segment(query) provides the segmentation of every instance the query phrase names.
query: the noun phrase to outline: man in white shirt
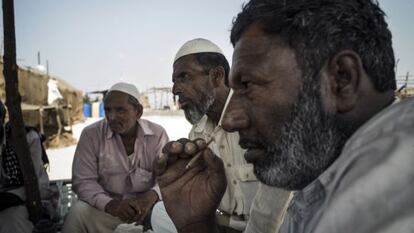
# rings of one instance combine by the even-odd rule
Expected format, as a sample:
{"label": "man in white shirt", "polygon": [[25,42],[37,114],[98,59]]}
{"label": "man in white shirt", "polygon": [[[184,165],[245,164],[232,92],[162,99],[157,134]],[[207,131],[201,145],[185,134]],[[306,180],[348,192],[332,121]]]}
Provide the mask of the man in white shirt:
{"label": "man in white shirt", "polygon": [[[253,166],[247,163],[241,155],[245,152],[238,144],[239,136],[238,132],[230,133],[224,131],[221,124],[221,119],[232,93],[225,83],[229,73],[229,65],[221,49],[209,40],[198,38],[186,42],[178,51],[174,60],[173,69],[173,94],[179,97],[178,101],[180,106],[184,111],[186,118],[193,126],[189,134],[189,139],[201,138],[207,141],[213,140],[208,147],[224,161],[227,183],[227,187],[217,212],[217,218],[222,232],[239,232],[256,227],[261,227],[268,230],[262,232],[272,232],[276,231],[269,225],[252,224],[255,221],[250,221],[247,227],[247,220],[260,216],[257,220],[263,223],[272,223],[277,219],[288,197],[289,193],[276,188],[270,193],[279,195],[280,199],[269,204],[269,208],[260,210],[255,208],[250,217],[250,211],[257,189],[261,186],[256,198],[264,199],[261,190],[273,188],[260,185],[253,173]],[[154,208],[152,219],[152,224],[155,232],[159,233],[168,232],[176,232],[175,228],[166,214],[165,209],[162,203],[158,203]],[[254,207],[260,202],[254,202]],[[274,209],[277,205],[280,209]]]}

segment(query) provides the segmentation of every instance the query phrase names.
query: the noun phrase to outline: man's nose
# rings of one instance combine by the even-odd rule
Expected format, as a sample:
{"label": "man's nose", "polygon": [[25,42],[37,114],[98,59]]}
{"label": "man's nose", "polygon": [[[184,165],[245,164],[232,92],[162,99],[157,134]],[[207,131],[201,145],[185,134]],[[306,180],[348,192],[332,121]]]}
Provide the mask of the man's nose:
{"label": "man's nose", "polygon": [[111,111],[105,111],[105,115],[108,120],[113,120],[115,118],[115,114]]}
{"label": "man's nose", "polygon": [[177,95],[181,93],[181,89],[177,83],[174,83],[172,89],[172,91],[173,95]]}
{"label": "man's nose", "polygon": [[248,116],[245,111],[242,102],[237,97],[233,96],[232,96],[228,105],[225,111],[222,121],[222,125],[223,129],[229,132],[239,131],[240,130],[248,127],[250,123]]}

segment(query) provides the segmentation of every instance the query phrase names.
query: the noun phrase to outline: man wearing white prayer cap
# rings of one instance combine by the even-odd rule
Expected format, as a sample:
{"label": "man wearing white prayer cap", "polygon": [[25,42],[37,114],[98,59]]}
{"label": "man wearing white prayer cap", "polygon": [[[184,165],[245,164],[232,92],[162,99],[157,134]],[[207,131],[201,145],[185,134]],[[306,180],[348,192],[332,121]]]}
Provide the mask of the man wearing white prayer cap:
{"label": "man wearing white prayer cap", "polygon": [[[177,96],[180,108],[184,110],[186,118],[193,126],[189,134],[189,139],[203,138],[207,141],[214,138],[208,147],[224,161],[226,171],[227,187],[217,212],[217,219],[222,232],[243,232],[246,228],[247,220],[252,217],[249,213],[256,192],[259,187],[259,183],[253,173],[253,168],[251,164],[247,164],[243,157],[244,151],[239,145],[239,134],[225,132],[221,126],[221,117],[232,94],[225,81],[229,74],[229,65],[220,47],[206,39],[198,38],[186,42],[178,51],[174,59],[172,81],[173,79],[173,94]],[[155,233],[171,233],[178,232],[167,213],[168,207],[163,206],[163,202],[158,202],[154,207],[151,221]],[[259,211],[253,213],[263,218],[266,214]]]}
{"label": "man wearing white prayer cap", "polygon": [[116,83],[108,91],[104,99],[105,115],[107,117],[85,128],[80,137],[73,160],[72,175],[73,189],[78,196],[79,201],[72,207],[66,219],[63,229],[63,233],[91,232],[112,233],[119,224],[135,222],[145,226],[150,225],[150,213],[153,206],[160,198],[160,193],[155,181],[152,166],[153,161],[161,152],[168,139],[166,132],[161,126],[147,120],[141,119],[143,109],[139,101],[139,92],[134,85],[126,83]]}

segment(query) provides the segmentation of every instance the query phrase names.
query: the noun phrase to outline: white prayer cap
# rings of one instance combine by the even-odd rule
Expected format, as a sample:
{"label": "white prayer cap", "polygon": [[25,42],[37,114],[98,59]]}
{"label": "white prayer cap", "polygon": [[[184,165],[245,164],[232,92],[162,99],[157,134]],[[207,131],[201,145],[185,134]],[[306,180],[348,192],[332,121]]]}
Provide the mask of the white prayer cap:
{"label": "white prayer cap", "polygon": [[218,53],[224,55],[222,51],[217,45],[210,41],[206,39],[200,38],[199,38],[188,41],[183,45],[181,47],[178,51],[175,57],[174,62],[178,60],[180,58],[187,55],[199,53],[207,53],[205,52]]}
{"label": "white prayer cap", "polygon": [[139,95],[140,97],[138,90],[135,85],[123,82],[120,82],[115,84],[108,90],[107,94],[111,92],[112,91],[117,91],[122,92],[129,95],[133,97],[138,101],[139,101]]}

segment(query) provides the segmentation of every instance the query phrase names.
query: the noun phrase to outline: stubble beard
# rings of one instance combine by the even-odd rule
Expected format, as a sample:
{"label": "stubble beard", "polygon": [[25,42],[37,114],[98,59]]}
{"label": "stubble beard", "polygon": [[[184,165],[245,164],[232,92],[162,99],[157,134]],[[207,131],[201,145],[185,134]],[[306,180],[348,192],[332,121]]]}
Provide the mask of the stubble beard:
{"label": "stubble beard", "polygon": [[206,114],[213,103],[215,99],[214,98],[213,94],[206,94],[201,97],[199,101],[193,102],[190,103],[184,111],[186,119],[192,124],[195,124],[200,121],[202,117]]}
{"label": "stubble beard", "polygon": [[261,140],[261,144],[265,147],[265,156],[254,164],[254,171],[258,179],[266,184],[289,190],[298,190],[305,187],[314,180],[334,162],[340,154],[343,147],[348,137],[340,130],[339,124],[342,124],[336,115],[325,113],[322,107],[319,84],[314,81],[305,81],[302,93],[293,107],[290,119],[283,125],[279,139],[273,142],[265,142],[265,140]]}

